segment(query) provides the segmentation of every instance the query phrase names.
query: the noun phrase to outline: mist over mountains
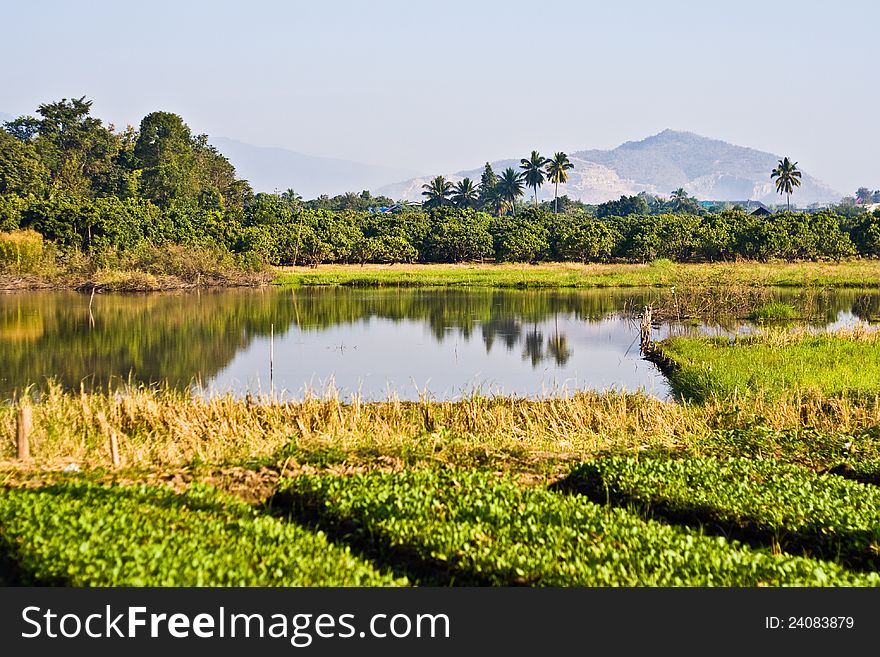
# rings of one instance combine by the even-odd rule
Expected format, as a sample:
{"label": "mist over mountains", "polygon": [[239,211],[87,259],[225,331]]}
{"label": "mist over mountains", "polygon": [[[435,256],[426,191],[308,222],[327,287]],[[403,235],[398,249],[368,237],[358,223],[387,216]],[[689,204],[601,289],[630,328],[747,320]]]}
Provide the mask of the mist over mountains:
{"label": "mist over mountains", "polygon": [[[569,174],[569,183],[559,186],[559,194],[589,203],[598,203],[641,192],[665,196],[680,187],[701,200],[759,200],[769,204],[781,202],[769,175],[781,156],[689,133],[668,129],[639,141],[630,141],[610,150],[585,150],[569,152],[569,157],[575,167]],[[804,172],[801,186],[792,198],[800,206],[818,202],[839,201],[843,194]],[[378,188],[376,192],[390,197],[416,201],[421,199],[422,186],[431,176],[412,179]],[[467,176],[478,182],[483,166],[446,176],[455,182]],[[519,158],[491,162],[496,174],[508,167],[519,168]],[[547,184],[538,191],[539,199],[553,198],[553,187]]]}
{"label": "mist over mountains", "polygon": [[392,181],[415,176],[417,172],[409,169],[384,167],[346,160],[313,156],[282,148],[254,146],[237,140],[221,137],[213,137],[209,140],[234,165],[239,176],[249,181],[255,191],[274,192],[292,188],[304,198],[315,198],[323,194],[334,195],[352,191],[356,192],[372,189]]}

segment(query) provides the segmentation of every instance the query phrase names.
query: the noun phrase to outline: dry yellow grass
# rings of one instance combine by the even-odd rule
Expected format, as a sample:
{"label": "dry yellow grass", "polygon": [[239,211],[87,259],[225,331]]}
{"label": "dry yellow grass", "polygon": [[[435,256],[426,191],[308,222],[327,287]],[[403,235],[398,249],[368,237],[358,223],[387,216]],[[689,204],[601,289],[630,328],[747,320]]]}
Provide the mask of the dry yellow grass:
{"label": "dry yellow grass", "polygon": [[[123,468],[183,467],[194,463],[221,464],[291,460],[369,463],[391,458],[403,464],[439,462],[500,467],[559,459],[582,458],[609,450],[698,449],[715,430],[759,424],[769,430],[802,430],[856,434],[880,425],[880,398],[855,400],[825,397],[815,393],[795,393],[775,402],[753,397],[741,406],[736,398],[711,400],[703,405],[680,405],[636,394],[586,393],[555,399],[476,398],[455,402],[417,402],[343,403],[334,397],[309,399],[299,403],[255,402],[225,397],[203,400],[170,391],[133,390],[122,394],[68,394],[54,387],[33,408],[30,468],[51,468],[72,460],[85,467],[110,467],[109,436],[116,434]],[[0,469],[22,467],[15,459],[16,409],[9,405],[0,411]]]}

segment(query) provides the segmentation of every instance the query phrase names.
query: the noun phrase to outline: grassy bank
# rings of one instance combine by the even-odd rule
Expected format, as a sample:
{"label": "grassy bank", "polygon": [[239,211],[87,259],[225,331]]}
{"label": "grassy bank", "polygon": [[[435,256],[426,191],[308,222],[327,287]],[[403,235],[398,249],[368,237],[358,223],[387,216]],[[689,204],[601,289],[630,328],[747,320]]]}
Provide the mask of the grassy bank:
{"label": "grassy bank", "polygon": [[685,264],[662,261],[646,264],[595,264],[549,263],[537,265],[506,264],[410,265],[327,265],[316,268],[278,268],[275,283],[284,286],[338,285],[368,287],[399,286],[533,288],[568,288],[677,286],[790,287],[875,287],[880,285],[880,260],[854,260],[844,262],[764,263],[752,262]]}
{"label": "grassy bank", "polygon": [[662,260],[646,264],[599,264],[547,263],[534,265],[516,264],[359,265],[323,265],[319,267],[282,267],[258,272],[227,262],[187,262],[186,253],[171,257],[152,261],[75,262],[53,264],[30,273],[0,273],[0,290],[67,289],[130,291],[152,291],[208,287],[252,286],[272,282],[283,287],[326,286],[370,287],[449,287],[464,288],[573,289],[651,287],[689,289],[716,287],[731,289],[757,289],[774,287],[816,289],[829,288],[876,288],[880,283],[880,260],[857,260],[841,262],[765,263],[752,262],[685,264]]}
{"label": "grassy bank", "polygon": [[880,391],[880,332],[860,325],[853,329],[817,334],[802,330],[786,331],[764,331],[732,340],[725,337],[670,338],[660,344],[662,355],[671,361],[667,367],[673,390],[683,398],[701,402],[714,397],[723,398],[738,394],[758,394],[765,397],[778,397],[807,390],[830,397],[853,396],[876,396]]}

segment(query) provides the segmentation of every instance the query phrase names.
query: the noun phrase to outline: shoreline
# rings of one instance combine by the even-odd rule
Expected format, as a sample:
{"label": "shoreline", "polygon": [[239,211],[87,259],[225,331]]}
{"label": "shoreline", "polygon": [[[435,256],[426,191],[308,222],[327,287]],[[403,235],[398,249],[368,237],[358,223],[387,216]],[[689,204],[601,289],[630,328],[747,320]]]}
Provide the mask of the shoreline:
{"label": "shoreline", "polygon": [[598,264],[552,263],[533,264],[487,263],[389,265],[324,265],[317,267],[279,267],[260,273],[205,274],[193,280],[172,275],[157,275],[141,270],[105,270],[90,274],[0,274],[0,292],[68,290],[110,292],[151,292],[214,288],[236,288],[272,285],[283,288],[310,287],[559,289],[587,289],[653,287],[706,288],[713,287],[776,288],[840,288],[863,289],[880,287],[880,260],[853,259],[839,262],[766,263],[751,261],[707,263],[677,263],[662,261],[644,264]]}

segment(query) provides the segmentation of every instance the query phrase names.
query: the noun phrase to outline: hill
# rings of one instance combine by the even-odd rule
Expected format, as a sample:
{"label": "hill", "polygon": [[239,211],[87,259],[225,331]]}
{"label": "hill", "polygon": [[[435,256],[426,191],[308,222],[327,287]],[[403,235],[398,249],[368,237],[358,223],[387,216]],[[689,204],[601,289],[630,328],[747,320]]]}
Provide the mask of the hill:
{"label": "hill", "polygon": [[[559,194],[590,203],[597,203],[641,192],[667,196],[680,186],[699,199],[724,200],[756,200],[777,204],[780,200],[769,174],[781,156],[690,133],[667,130],[638,141],[627,142],[611,150],[585,150],[570,152],[569,156],[575,167],[570,173],[569,182],[559,187]],[[804,171],[802,186],[794,194],[794,201],[801,206],[817,202],[838,201],[843,195]],[[421,185],[430,178],[412,179],[378,188],[376,192],[388,196],[410,200],[421,200]],[[478,181],[482,167],[448,175],[454,182],[468,176]],[[519,167],[519,158],[492,162],[493,169],[498,173],[508,166]],[[553,187],[545,185],[539,192],[539,198],[552,198]]]}

